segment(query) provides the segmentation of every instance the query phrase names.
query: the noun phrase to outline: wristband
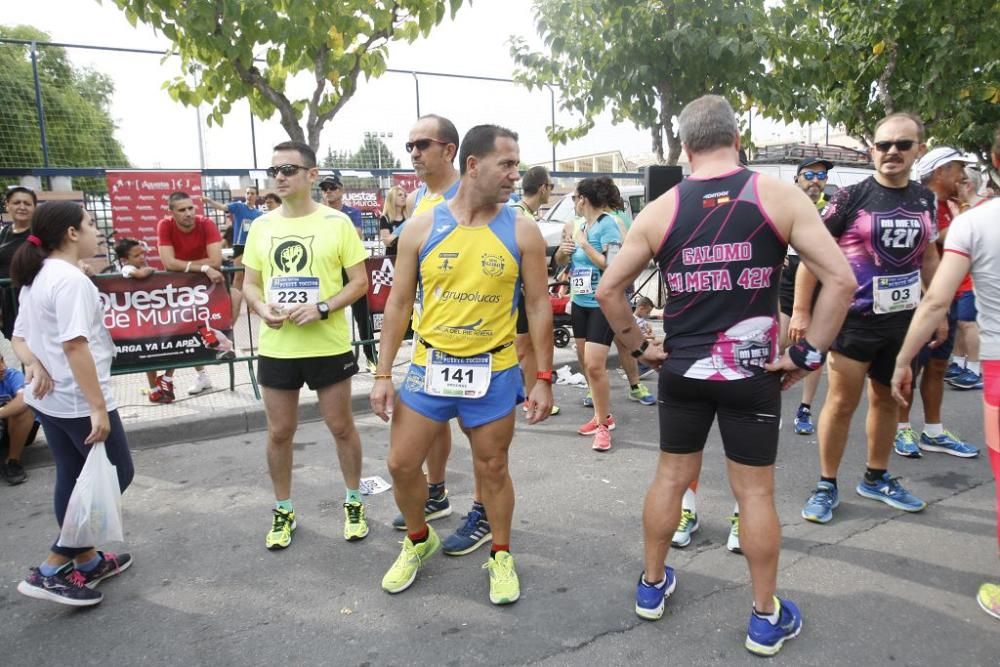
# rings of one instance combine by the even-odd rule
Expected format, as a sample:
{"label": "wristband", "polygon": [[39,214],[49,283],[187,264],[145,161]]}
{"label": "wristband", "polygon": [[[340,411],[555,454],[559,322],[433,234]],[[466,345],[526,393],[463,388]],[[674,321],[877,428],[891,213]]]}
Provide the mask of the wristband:
{"label": "wristband", "polygon": [[206,265],[202,265],[200,271],[203,273],[207,273],[210,269],[211,268],[209,265],[205,264]]}
{"label": "wristband", "polygon": [[638,349],[631,351],[631,356],[636,359],[640,358],[649,346],[649,340],[644,340]]}
{"label": "wristband", "polygon": [[795,365],[807,371],[814,371],[822,367],[825,361],[826,354],[817,350],[804,338],[788,348],[788,352],[789,356]]}
{"label": "wristband", "polygon": [[536,374],[536,380],[540,381],[544,381],[552,385],[553,371],[551,370],[539,371]]}
{"label": "wristband", "polygon": [[186,266],[184,272],[189,272],[189,271],[191,267],[192,263],[193,262],[189,261]]}
{"label": "wristband", "polygon": [[375,379],[392,379],[392,375],[390,374],[374,374],[373,377]]}

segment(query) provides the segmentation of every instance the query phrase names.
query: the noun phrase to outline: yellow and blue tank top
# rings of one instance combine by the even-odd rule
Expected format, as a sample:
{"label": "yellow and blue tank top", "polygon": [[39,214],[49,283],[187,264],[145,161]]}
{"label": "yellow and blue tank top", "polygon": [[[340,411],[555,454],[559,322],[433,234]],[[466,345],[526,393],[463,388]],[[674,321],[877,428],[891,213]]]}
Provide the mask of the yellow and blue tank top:
{"label": "yellow and blue tank top", "polygon": [[442,203],[450,200],[456,195],[461,180],[457,180],[453,184],[442,193],[428,193],[426,184],[422,184],[417,190],[415,195],[413,216],[430,210]]}
{"label": "yellow and blue tank top", "polygon": [[447,205],[433,208],[433,222],[429,236],[418,257],[418,294],[421,316],[414,328],[419,337],[415,345],[413,363],[426,366],[426,350],[428,346],[456,357],[467,357],[494,351],[492,371],[500,371],[517,365],[516,349],[512,344],[516,335],[516,319],[520,288],[520,254],[516,240],[516,212],[505,205],[488,225],[474,227],[460,226]]}

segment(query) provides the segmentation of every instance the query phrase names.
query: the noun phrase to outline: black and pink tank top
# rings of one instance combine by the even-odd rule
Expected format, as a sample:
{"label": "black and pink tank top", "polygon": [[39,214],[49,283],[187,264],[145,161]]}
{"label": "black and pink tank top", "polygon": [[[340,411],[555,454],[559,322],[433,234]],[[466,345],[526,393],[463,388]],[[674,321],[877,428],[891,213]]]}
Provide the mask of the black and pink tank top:
{"label": "black and pink tank top", "polygon": [[664,347],[668,354],[664,369],[690,378],[723,381],[746,379],[765,372],[763,365],[777,359],[779,340],[777,301],[779,276],[788,245],[759,204],[757,189],[758,174],[742,168],[711,180],[688,178],[676,186],[678,201],[674,218],[655,257],[668,294],[663,317],[665,334]]}

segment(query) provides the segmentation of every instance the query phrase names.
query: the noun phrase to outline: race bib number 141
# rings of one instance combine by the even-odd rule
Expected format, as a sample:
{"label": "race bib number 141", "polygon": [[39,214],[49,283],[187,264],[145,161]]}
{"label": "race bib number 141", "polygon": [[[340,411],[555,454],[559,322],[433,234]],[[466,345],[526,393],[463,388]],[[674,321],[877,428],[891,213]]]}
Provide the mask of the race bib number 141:
{"label": "race bib number 141", "polygon": [[425,391],[430,395],[470,398],[479,398],[485,395],[489,387],[491,378],[491,354],[483,354],[470,357],[454,357],[432,348],[428,353],[425,381]]}

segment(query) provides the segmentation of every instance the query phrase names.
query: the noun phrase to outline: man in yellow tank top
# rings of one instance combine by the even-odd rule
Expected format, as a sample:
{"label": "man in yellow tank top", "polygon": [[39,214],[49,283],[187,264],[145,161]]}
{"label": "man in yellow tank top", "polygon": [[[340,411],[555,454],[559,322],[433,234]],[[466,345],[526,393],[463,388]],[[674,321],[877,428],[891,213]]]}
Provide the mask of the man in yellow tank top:
{"label": "man in yellow tank top", "polygon": [[[376,381],[371,394],[372,411],[387,422],[392,414],[388,466],[394,482],[395,498],[405,518],[407,533],[401,553],[382,580],[382,589],[396,594],[411,586],[420,568],[440,546],[440,540],[425,519],[426,490],[421,468],[443,423],[457,417],[470,439],[476,476],[492,528],[493,546],[486,567],[490,576],[490,600],[495,604],[510,604],[519,598],[519,583],[510,551],[510,530],[514,498],[506,459],[513,435],[515,407],[523,400],[523,383],[514,347],[517,307],[522,282],[533,346],[542,370],[528,400],[530,424],[548,418],[551,409],[552,317],[548,299],[545,244],[536,224],[504,205],[519,177],[517,134],[491,124],[470,129],[460,147],[461,183],[453,200],[409,221],[399,239],[393,290],[386,307]],[[419,285],[423,311],[416,327],[414,359],[397,397],[390,373]]]}

